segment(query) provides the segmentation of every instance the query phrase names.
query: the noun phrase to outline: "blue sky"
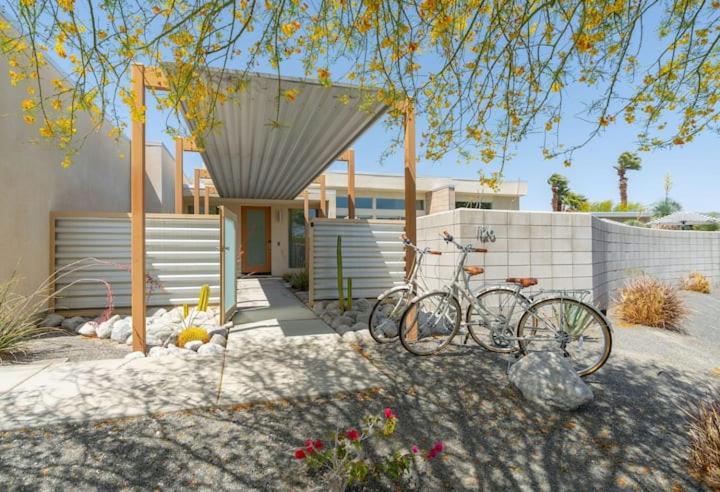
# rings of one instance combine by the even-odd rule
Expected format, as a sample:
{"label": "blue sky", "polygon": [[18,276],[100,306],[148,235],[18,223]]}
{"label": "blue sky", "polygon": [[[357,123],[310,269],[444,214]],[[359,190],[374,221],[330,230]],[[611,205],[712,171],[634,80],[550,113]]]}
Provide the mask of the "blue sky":
{"label": "blue sky", "polygon": [[[537,210],[549,210],[551,196],[546,180],[553,173],[558,172],[568,177],[572,189],[594,201],[609,199],[619,201],[617,175],[613,167],[620,152],[634,149],[636,129],[619,122],[575,153],[572,167],[566,169],[562,164],[562,159],[546,160],[541,155],[542,136],[531,136],[518,147],[515,157],[505,167],[505,180],[521,179],[528,182],[529,193],[521,203],[522,209]],[[629,173],[629,199],[650,205],[664,196],[663,182],[666,172],[672,173],[674,184],[670,195],[682,204],[685,210],[698,211],[720,211],[720,194],[717,189],[719,157],[716,150],[719,136],[713,133],[705,133],[689,144],[671,149],[642,153],[643,167],[640,171]],[[385,125],[378,123],[355,143],[357,172],[403,173],[403,156],[401,150],[380,163],[381,154],[387,149],[394,135],[387,132]],[[418,161],[418,175],[431,176],[448,176],[473,179],[478,176],[478,170],[487,168],[478,160],[469,164],[459,163],[452,156],[440,162]],[[152,110],[148,117],[147,135],[149,140],[163,140],[174,154],[173,141],[163,134],[164,115]],[[581,122],[568,122],[562,135],[569,142],[577,142],[586,135],[587,127]],[[191,176],[192,169],[203,164],[198,155],[186,153],[186,175]],[[337,164],[336,169],[344,169],[344,164]]]}

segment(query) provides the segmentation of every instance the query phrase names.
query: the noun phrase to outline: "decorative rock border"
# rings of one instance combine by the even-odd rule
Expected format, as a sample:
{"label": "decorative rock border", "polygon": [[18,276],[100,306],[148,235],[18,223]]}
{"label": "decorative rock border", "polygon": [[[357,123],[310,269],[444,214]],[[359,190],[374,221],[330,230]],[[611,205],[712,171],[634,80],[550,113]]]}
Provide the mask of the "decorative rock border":
{"label": "decorative rock border", "polygon": [[[158,357],[168,355],[190,356],[205,355],[218,355],[223,353],[227,344],[228,326],[220,326],[220,317],[216,308],[210,308],[206,311],[199,311],[195,308],[191,309],[187,317],[183,317],[183,308],[178,306],[171,309],[159,308],[152,312],[146,319],[146,342],[149,348],[148,357]],[[82,317],[65,318],[58,313],[51,313],[39,324],[42,326],[59,327],[86,337],[93,337],[110,340],[132,346],[132,316],[114,315],[107,319],[89,319]],[[198,327],[206,330],[209,338],[207,344],[200,341],[188,341],[183,348],[176,346],[178,335],[182,330],[189,327]],[[125,358],[135,358],[139,352],[133,352]]]}
{"label": "decorative rock border", "polygon": [[368,324],[371,308],[372,310],[372,300],[364,299],[355,299],[352,303],[352,309],[344,311],[340,309],[338,301],[316,301],[311,308],[315,314],[340,335],[344,337],[346,334],[368,329]]}

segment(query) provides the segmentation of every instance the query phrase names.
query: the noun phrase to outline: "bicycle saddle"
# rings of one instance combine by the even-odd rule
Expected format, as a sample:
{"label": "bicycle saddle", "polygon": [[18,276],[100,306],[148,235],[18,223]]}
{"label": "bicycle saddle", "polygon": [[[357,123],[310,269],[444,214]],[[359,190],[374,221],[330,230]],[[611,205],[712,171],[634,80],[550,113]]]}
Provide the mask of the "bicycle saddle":
{"label": "bicycle saddle", "polygon": [[525,288],[539,284],[537,278],[517,278],[511,277],[506,279],[506,282],[516,284],[521,286]]}
{"label": "bicycle saddle", "polygon": [[483,267],[475,266],[465,266],[463,270],[471,276],[478,275],[484,273],[484,269]]}

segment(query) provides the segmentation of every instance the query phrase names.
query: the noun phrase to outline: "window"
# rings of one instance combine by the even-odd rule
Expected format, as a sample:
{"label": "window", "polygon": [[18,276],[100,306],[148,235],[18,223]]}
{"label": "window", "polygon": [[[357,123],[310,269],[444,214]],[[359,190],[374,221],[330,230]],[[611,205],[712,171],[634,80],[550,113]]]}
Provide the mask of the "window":
{"label": "window", "polygon": [[[405,202],[404,199],[384,198],[376,198],[376,209],[393,210],[404,210],[405,206]],[[416,210],[424,210],[425,206],[424,200],[416,200]]]}
{"label": "window", "polygon": [[[356,208],[373,209],[373,201],[372,197],[355,197],[355,204]],[[343,209],[348,208],[348,195],[336,195],[336,208]]]}
{"label": "window", "polygon": [[[291,268],[301,268],[305,267],[305,226],[304,211],[301,209],[289,209],[289,227],[288,266]],[[315,218],[316,214],[316,210],[310,208],[310,219]]]}
{"label": "window", "polygon": [[464,201],[460,201],[455,203],[455,208],[463,208],[488,209],[492,209],[492,202],[484,202]]}

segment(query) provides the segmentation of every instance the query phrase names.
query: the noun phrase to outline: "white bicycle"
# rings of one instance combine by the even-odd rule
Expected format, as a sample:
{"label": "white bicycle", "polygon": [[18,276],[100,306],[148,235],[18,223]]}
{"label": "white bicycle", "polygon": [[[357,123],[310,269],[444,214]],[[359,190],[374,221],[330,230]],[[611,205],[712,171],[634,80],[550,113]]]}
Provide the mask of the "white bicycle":
{"label": "white bicycle", "polygon": [[416,295],[430,290],[422,277],[422,270],[423,260],[427,254],[436,255],[441,255],[440,251],[427,248],[420,249],[415,245],[403,234],[401,238],[405,247],[415,250],[415,258],[410,273],[403,284],[388,289],[378,296],[377,300],[371,311],[368,323],[370,334],[375,341],[382,344],[397,341],[399,334],[398,324],[408,304]]}
{"label": "white bicycle", "polygon": [[[506,353],[519,352],[524,355],[532,351],[555,351],[569,359],[580,376],[586,376],[595,372],[606,362],[610,354],[612,343],[610,324],[600,311],[593,306],[576,298],[565,291],[544,291],[526,296],[521,290],[539,283],[533,278],[506,278],[507,285],[492,286],[473,293],[469,285],[470,277],[484,273],[483,267],[465,265],[469,253],[486,251],[472,246],[461,246],[449,233],[443,232],[444,241],[454,244],[462,253],[452,280],[444,289],[428,292],[411,300],[399,323],[401,344],[410,352],[417,355],[431,355],[447,347],[463,325],[477,343],[487,350]],[[462,318],[461,300],[467,304],[464,322]]]}

